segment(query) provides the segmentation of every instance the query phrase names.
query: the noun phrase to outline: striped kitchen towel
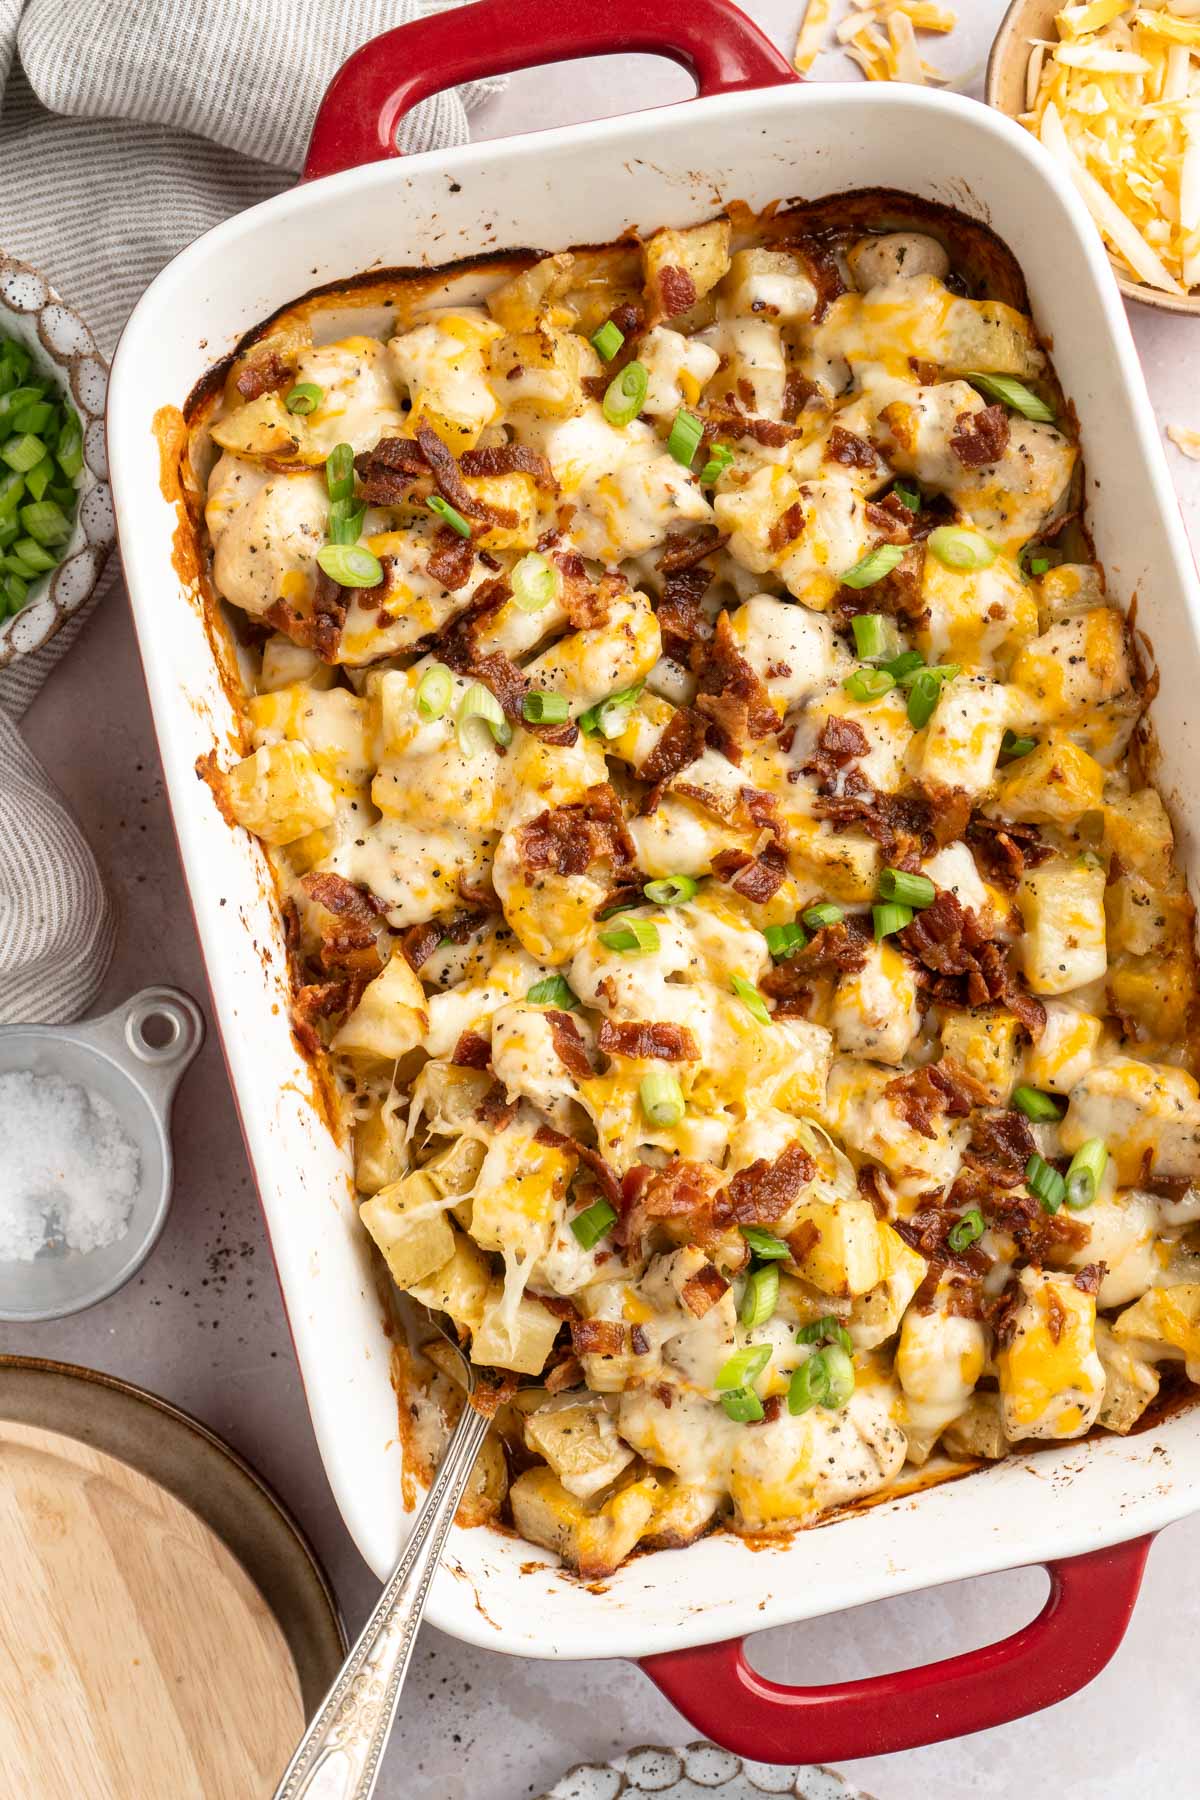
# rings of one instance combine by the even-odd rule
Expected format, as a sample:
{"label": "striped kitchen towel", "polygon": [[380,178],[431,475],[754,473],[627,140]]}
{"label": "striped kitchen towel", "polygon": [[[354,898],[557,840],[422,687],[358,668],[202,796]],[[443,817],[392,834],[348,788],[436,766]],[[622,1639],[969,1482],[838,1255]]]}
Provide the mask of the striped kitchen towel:
{"label": "striped kitchen towel", "polygon": [[[153,275],[188,242],[231,214],[287,188],[300,168],[317,105],[332,74],[366,40],[442,5],[436,0],[0,0],[0,243],[7,252],[38,267],[90,324],[103,351],[110,355],[126,316]],[[16,723],[96,607],[121,584],[115,557],[92,602],[40,651],[0,672],[0,1023],[18,1019],[57,1022],[81,1015],[97,994],[114,943],[114,921],[94,860],[70,814],[19,736]],[[503,82],[485,81],[430,98],[404,121],[397,142],[407,152],[468,141],[467,114]]]}

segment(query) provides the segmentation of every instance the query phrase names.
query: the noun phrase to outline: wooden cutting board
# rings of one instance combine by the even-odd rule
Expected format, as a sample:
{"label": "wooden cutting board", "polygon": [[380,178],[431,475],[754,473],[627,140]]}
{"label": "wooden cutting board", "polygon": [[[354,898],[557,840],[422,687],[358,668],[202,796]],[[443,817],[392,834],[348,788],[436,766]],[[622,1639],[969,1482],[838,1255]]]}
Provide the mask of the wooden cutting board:
{"label": "wooden cutting board", "polygon": [[174,1495],[124,1462],[71,1438],[29,1424],[0,1421],[0,1761],[5,1795],[52,1800],[247,1800],[269,1795],[305,1723],[299,1681],[285,1638],[255,1585],[216,1534]]}

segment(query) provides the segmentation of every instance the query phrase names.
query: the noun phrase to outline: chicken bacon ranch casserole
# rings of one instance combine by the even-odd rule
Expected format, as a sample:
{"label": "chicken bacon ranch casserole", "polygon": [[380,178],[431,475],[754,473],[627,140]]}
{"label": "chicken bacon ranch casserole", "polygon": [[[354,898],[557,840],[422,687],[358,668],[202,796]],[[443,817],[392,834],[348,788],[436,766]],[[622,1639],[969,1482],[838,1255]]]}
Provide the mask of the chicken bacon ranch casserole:
{"label": "chicken bacon ranch casserole", "polygon": [[[353,1130],[361,1217],[399,1287],[448,1317],[488,1384],[497,1427],[479,1478],[488,1509],[593,1578],[636,1548],[686,1544],[721,1519],[743,1534],[784,1530],[885,1489],[937,1446],[961,1463],[1136,1423],[1176,1364],[1200,1382],[1200,1098],[1192,1069],[1193,917],[1163,804],[1139,767],[1147,683],[1080,524],[1076,436],[1006,253],[981,227],[930,212],[931,230],[865,229],[862,196],[745,222],[725,218],[611,247],[475,267],[472,305],[432,279],[393,281],[385,332],[314,341],[312,310],[292,309],[238,356],[193,416],[190,466],[217,594],[240,620],[249,755],[208,775],[227,814],[270,846],[294,961],[296,1031],[329,1060]],[[418,1439],[431,1402],[406,1397]]]}

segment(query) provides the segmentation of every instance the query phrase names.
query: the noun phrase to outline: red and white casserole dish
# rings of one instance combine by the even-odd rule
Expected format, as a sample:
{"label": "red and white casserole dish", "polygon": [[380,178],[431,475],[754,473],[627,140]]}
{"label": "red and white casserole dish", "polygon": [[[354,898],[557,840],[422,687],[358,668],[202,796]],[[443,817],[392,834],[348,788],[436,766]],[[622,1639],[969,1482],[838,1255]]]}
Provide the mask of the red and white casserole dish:
{"label": "red and white casserole dish", "polygon": [[[734,198],[752,206],[876,186],[903,190],[986,221],[1023,265],[1033,310],[1082,425],[1092,530],[1114,594],[1137,605],[1162,673],[1154,714],[1163,758],[1158,775],[1193,875],[1200,794],[1186,779],[1200,755],[1200,592],[1120,298],[1099,240],[1071,186],[1029,135],[998,114],[956,97],[903,86],[799,86],[783,57],[725,0],[675,0],[594,8],[579,0],[487,1],[395,31],[360,50],[333,83],[317,121],[304,183],[209,232],[161,273],[132,314],[113,367],[107,430],[121,541],[156,727],[215,1006],[322,1456],[342,1513],[365,1558],[382,1577],[406,1534],[394,1391],[369,1247],[353,1207],[348,1159],[314,1105],[312,1077],[289,1032],[286,967],[271,883],[259,843],[226,825],[194,772],[198,756],[226,748],[236,723],[197,601],[176,572],[176,508],[161,492],[156,412],[176,405],[243,334],[302,293],[376,267],[427,269],[491,251],[608,242],[630,228],[697,223]],[[801,1763],[883,1753],[1009,1720],[1064,1697],[1095,1675],[1116,1649],[1135,1600],[1150,1533],[1200,1505],[1200,1411],[1185,1409],[1143,1433],[1042,1449],[757,1550],[724,1533],[680,1551],[637,1556],[596,1591],[565,1578],[529,1543],[485,1529],[456,1530],[428,1609],[439,1628],[491,1650],[537,1657],[634,1656],[696,1726],[737,1753]],[[1037,1621],[1001,1644],[918,1670],[825,1689],[782,1689],[749,1669],[742,1635],[913,1589],[1036,1561],[1050,1567],[1052,1595]],[[703,97],[677,107],[401,160],[389,154],[398,118],[419,99],[466,78],[585,55],[626,51],[665,53],[694,71]]]}

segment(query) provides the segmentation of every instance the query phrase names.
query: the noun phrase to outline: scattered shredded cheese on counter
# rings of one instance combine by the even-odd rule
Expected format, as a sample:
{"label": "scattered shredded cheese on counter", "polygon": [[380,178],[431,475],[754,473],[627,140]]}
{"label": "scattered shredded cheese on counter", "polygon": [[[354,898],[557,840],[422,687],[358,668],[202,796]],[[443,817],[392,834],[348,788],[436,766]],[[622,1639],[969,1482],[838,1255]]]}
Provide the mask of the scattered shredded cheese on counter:
{"label": "scattered shredded cheese on counter", "polygon": [[1200,432],[1168,424],[1166,431],[1168,438],[1184,455],[1194,460],[1200,461]]}
{"label": "scattered shredded cheese on counter", "polygon": [[31,1261],[42,1252],[69,1249],[84,1253],[105,1247],[125,1234],[140,1181],[140,1154],[123,1129],[115,1109],[98,1094],[55,1076],[14,1070],[0,1075],[0,1142],[5,1147],[0,1162],[0,1261]]}
{"label": "scattered shredded cheese on counter", "polygon": [[1200,5],[1192,0],[1091,0],[1066,6],[1056,17],[1058,41],[1039,41],[1032,50],[1026,86],[1026,111],[1020,119],[1068,169],[1104,238],[1117,272],[1178,296],[1200,283]]}
{"label": "scattered shredded cheese on counter", "polygon": [[[937,69],[921,58],[914,33],[920,31],[945,34],[955,29],[957,14],[935,0],[851,0],[853,10],[835,28],[836,41],[870,80],[893,80],[923,85],[948,79]],[[794,55],[794,65],[800,73],[808,73],[823,50],[830,47],[825,36],[829,22],[830,0],[807,0]]]}

